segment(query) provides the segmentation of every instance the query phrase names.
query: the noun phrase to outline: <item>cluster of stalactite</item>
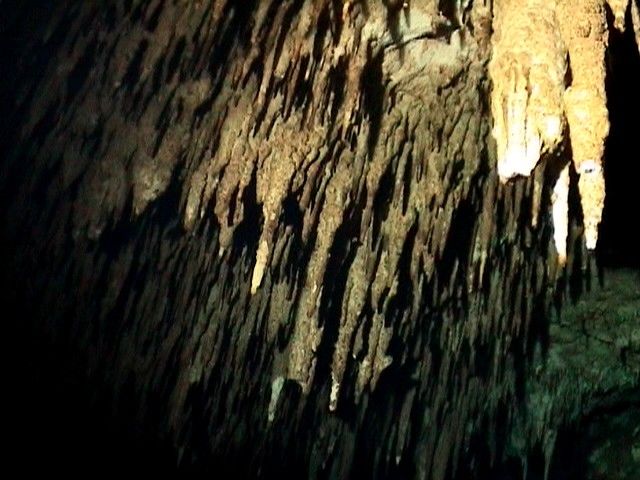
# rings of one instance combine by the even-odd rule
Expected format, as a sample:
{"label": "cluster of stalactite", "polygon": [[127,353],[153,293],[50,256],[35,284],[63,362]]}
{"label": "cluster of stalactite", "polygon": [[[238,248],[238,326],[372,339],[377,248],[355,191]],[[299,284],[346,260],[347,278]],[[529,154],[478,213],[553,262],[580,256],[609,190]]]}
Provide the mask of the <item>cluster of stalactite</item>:
{"label": "cluster of stalactite", "polygon": [[526,374],[527,357],[543,326],[559,269],[552,248],[551,202],[554,186],[542,163],[528,177],[500,184],[491,136],[487,63],[491,52],[492,2],[338,2],[325,0],[207,1],[131,0],[118,2],[60,2],[47,13],[46,29],[22,42],[7,130],[13,137],[2,173],[4,236],[12,256],[5,271],[29,279],[25,309],[43,322],[53,339],[81,347],[88,375],[117,398],[132,389],[139,421],[173,440],[185,465],[209,458],[226,460],[215,466],[245,473],[295,471],[306,475],[441,478],[499,460],[503,434],[519,404],[517,390]]}
{"label": "cluster of stalactite", "polygon": [[609,122],[605,89],[606,63],[605,54],[608,40],[607,11],[611,12],[614,19],[611,27],[624,31],[627,11],[633,19],[635,32],[640,33],[640,6],[629,0],[581,0],[577,1],[503,0],[496,3],[496,16],[490,76],[494,84],[492,95],[492,110],[495,122],[494,135],[497,141],[499,174],[504,181],[519,175],[528,176],[542,158],[557,159],[561,150],[569,147],[572,164],[566,161],[567,155],[561,155],[554,192],[554,239],[560,263],[566,264],[570,176],[570,167],[577,173],[587,248],[593,250],[596,246],[605,197],[604,170],[602,166],[605,143],[609,130]]}

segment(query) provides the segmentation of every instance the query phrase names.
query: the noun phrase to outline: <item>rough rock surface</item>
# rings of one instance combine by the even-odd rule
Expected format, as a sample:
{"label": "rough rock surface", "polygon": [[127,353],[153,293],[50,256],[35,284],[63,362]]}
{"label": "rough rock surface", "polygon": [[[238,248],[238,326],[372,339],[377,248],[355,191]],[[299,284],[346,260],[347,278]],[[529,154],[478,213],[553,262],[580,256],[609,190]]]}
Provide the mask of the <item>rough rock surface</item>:
{"label": "rough rock surface", "polygon": [[86,403],[108,403],[108,410],[172,445],[169,457],[183,468],[246,476],[285,474],[308,478],[433,478],[481,475],[502,458],[506,434],[522,403],[522,391],[534,346],[543,335],[557,280],[583,267],[582,228],[577,209],[568,209],[567,270],[557,265],[550,205],[554,184],[545,164],[535,167],[530,177],[500,184],[491,134],[488,74],[492,14],[489,2],[341,2],[324,0],[218,1],[125,0],[117,2],[36,2],[12,5],[0,20],[3,44],[10,45],[2,91],[0,198],[3,296],[21,313],[7,320],[28,351],[73,352],[73,362],[88,387]]}

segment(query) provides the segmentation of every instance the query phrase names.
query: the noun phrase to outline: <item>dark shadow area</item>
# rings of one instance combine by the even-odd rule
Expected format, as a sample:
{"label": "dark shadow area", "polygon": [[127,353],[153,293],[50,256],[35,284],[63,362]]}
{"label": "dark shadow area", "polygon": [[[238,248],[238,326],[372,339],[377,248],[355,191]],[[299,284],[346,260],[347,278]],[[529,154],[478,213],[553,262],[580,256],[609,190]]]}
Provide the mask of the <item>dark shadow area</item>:
{"label": "dark shadow area", "polygon": [[638,439],[640,434],[640,406],[635,398],[635,404],[632,398],[598,410],[583,420],[580,425],[566,428],[558,434],[554,456],[551,466],[549,478],[555,480],[612,479],[625,480],[636,480],[640,474],[636,460]]}
{"label": "dark shadow area", "polygon": [[23,332],[12,331],[11,341],[19,343],[21,349],[3,347],[16,361],[11,369],[4,396],[7,419],[3,433],[7,443],[5,468],[24,474],[46,472],[51,474],[60,473],[82,476],[95,472],[106,473],[134,472],[148,474],[174,472],[176,463],[174,450],[171,444],[149,434],[150,429],[136,422],[133,398],[133,393],[122,392],[116,411],[108,393],[96,390],[82,371],[82,360],[77,352],[70,348],[53,347],[47,339]]}
{"label": "dark shadow area", "polygon": [[[70,332],[74,327],[74,313],[68,310],[69,298],[59,297],[60,312],[49,312],[58,319],[53,330],[42,323],[41,297],[31,289],[41,279],[27,275],[23,278],[9,277],[10,271],[0,271],[0,301],[3,306],[3,331],[0,346],[7,360],[4,365],[3,399],[6,406],[3,433],[8,444],[7,454],[8,466],[21,473],[53,472],[70,474],[74,477],[92,472],[161,474],[177,471],[176,450],[174,444],[158,435],[157,425],[152,419],[164,414],[158,398],[151,396],[143,407],[145,420],[141,421],[141,406],[134,376],[129,376],[116,396],[116,387],[103,380],[114,376],[110,358],[101,358],[96,369],[90,372],[86,368],[91,362],[84,347],[74,343]],[[118,250],[129,241],[129,236],[145,228],[143,223],[132,229],[130,224],[123,222],[109,231],[101,247],[109,258],[117,258]],[[4,224],[0,234],[0,265],[8,265],[20,252],[28,237],[19,236],[16,243],[7,240]],[[108,327],[101,332],[104,339],[122,334],[126,321],[123,305],[119,305],[109,316]],[[175,201],[177,192],[170,192],[153,212],[153,221],[165,225],[165,231],[170,232],[173,218],[166,215],[168,205]],[[126,288],[136,289],[142,277],[133,274]],[[88,316],[82,319],[88,325],[93,320]],[[73,297],[77,292],[65,292],[65,296]]]}
{"label": "dark shadow area", "polygon": [[[640,56],[633,31],[629,9],[626,18],[626,31],[621,34],[610,26],[607,79],[606,84],[610,122],[610,133],[606,143],[605,156],[606,199],[600,231],[598,250],[601,264],[608,268],[625,267],[640,268],[640,234],[637,227],[640,203],[640,189],[637,182],[640,177],[640,160],[638,156],[638,144],[640,132]],[[613,20],[608,18],[611,26]]]}

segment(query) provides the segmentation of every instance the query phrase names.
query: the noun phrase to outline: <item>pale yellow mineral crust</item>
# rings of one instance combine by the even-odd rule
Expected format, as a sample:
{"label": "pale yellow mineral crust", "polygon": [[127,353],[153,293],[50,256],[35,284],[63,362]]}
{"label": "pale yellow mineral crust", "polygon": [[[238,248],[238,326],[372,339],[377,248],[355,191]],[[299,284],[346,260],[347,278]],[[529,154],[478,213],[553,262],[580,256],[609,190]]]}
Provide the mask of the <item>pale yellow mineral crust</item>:
{"label": "pale yellow mineral crust", "polygon": [[569,126],[573,161],[579,176],[579,188],[584,219],[586,244],[589,249],[594,249],[597,243],[598,227],[601,219],[605,195],[602,162],[605,141],[609,131],[608,111],[606,105],[605,78],[605,53],[607,42],[606,12],[603,2],[599,0],[583,0],[579,2],[567,0],[558,0],[558,16],[568,50],[572,78],[572,82],[565,94],[566,113]]}
{"label": "pale yellow mineral crust", "polygon": [[496,140],[498,155],[498,172],[503,182],[517,175],[529,175],[535,167],[543,154],[554,151],[562,140],[564,125],[563,103],[564,81],[566,69],[565,50],[560,34],[553,5],[537,0],[515,0],[503,4],[505,10],[499,15],[489,72],[494,85],[491,97],[494,122],[493,134]]}
{"label": "pale yellow mineral crust", "polygon": [[583,211],[584,218],[585,236],[587,248],[591,250],[595,249],[598,237],[598,229],[602,215],[602,211],[604,206],[605,192],[605,180],[601,170],[596,173],[590,174],[581,174],[578,183]]}
{"label": "pale yellow mineral crust", "polygon": [[632,27],[633,27],[636,40],[636,44],[638,47],[640,54],[640,4],[636,3],[631,3],[631,9]]}
{"label": "pale yellow mineral crust", "polygon": [[[544,155],[560,151],[568,134],[575,169],[579,175],[578,183],[584,218],[586,244],[589,249],[595,249],[605,196],[602,162],[605,141],[609,131],[605,86],[605,53],[608,35],[604,0],[497,0],[493,52],[489,73],[494,85],[491,98],[494,121],[493,135],[496,139],[499,177],[504,181],[518,175],[528,176]],[[558,178],[554,191],[554,237],[561,264],[565,262],[566,248],[567,215],[558,210],[566,207],[565,192],[568,188],[569,177],[566,168]],[[628,0],[608,0],[618,28],[622,27]]]}
{"label": "pale yellow mineral crust", "polygon": [[622,32],[625,28],[625,15],[628,7],[629,7],[631,0],[606,0],[606,2],[609,6],[614,16],[615,26],[616,29]]}

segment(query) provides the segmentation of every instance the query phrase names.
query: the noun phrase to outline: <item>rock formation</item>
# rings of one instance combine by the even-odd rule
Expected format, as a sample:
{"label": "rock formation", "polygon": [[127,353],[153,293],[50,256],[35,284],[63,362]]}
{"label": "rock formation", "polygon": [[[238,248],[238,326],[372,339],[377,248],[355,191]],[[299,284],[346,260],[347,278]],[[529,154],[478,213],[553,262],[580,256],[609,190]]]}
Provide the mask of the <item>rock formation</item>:
{"label": "rock formation", "polygon": [[[35,359],[45,347],[55,359],[72,354],[91,404],[108,403],[109,413],[170,446],[170,463],[183,470],[245,477],[291,475],[303,478],[483,478],[507,459],[506,440],[526,400],[523,387],[531,376],[533,351],[543,342],[553,304],[560,304],[567,280],[589,266],[587,249],[594,248],[603,203],[602,150],[608,127],[603,81],[606,34],[603,5],[592,2],[491,1],[133,0],[105,2],[1,2],[0,41],[7,47],[2,88],[0,193],[3,298],[20,313],[7,321]],[[543,447],[550,456],[554,442],[538,438],[518,455]],[[578,187],[583,211],[571,199]]]}

